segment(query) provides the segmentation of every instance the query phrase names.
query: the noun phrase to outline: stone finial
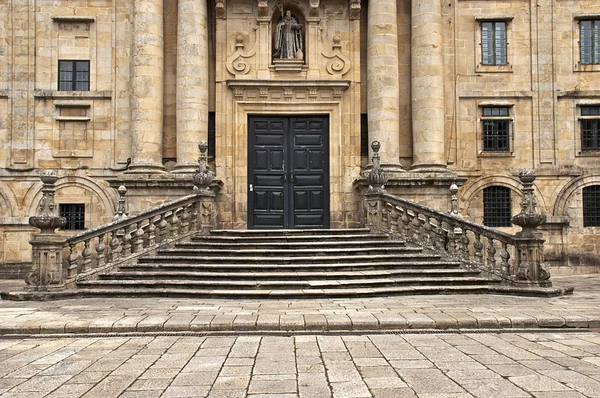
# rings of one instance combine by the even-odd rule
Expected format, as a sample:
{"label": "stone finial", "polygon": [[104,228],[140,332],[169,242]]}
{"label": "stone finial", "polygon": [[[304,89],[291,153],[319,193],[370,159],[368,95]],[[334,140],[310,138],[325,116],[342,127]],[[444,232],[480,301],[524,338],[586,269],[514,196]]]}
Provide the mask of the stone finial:
{"label": "stone finial", "polygon": [[371,147],[373,151],[372,162],[372,168],[367,176],[367,181],[369,185],[369,191],[384,191],[384,186],[388,180],[388,176],[381,168],[379,151],[381,147],[380,142],[376,140],[372,142]]}
{"label": "stone finial", "polygon": [[113,218],[114,221],[123,219],[127,217],[128,215],[127,209],[126,198],[127,188],[123,185],[122,185],[118,187],[117,191],[119,196],[118,200],[118,204],[117,211],[114,217]]}
{"label": "stone finial", "polygon": [[449,190],[451,195],[451,208],[449,212],[452,215],[462,217],[462,216],[459,210],[458,197],[457,195],[458,191],[458,186],[454,183],[450,186]]}
{"label": "stone finial", "polygon": [[195,186],[193,191],[208,191],[210,185],[214,178],[215,174],[207,168],[207,156],[208,144],[206,141],[202,141],[198,146],[200,151],[200,154],[198,160],[199,165],[199,169],[197,173],[193,176],[193,182]]}
{"label": "stone finial", "polygon": [[58,178],[57,173],[53,170],[43,170],[40,175],[40,178],[43,184],[42,191],[43,195],[38,206],[37,213],[36,215],[29,218],[29,224],[40,229],[42,234],[53,234],[55,229],[64,226],[66,223],[66,219],[58,215],[58,207],[54,202],[55,190],[55,184]]}
{"label": "stone finial", "polygon": [[534,192],[533,183],[536,178],[534,171],[529,169],[520,171],[519,178],[523,186],[523,198],[521,202],[521,212],[512,218],[512,223],[521,227],[523,229],[518,234],[522,237],[532,238],[539,237],[540,234],[536,231],[537,227],[546,222],[546,216],[538,213],[537,206],[538,204]]}

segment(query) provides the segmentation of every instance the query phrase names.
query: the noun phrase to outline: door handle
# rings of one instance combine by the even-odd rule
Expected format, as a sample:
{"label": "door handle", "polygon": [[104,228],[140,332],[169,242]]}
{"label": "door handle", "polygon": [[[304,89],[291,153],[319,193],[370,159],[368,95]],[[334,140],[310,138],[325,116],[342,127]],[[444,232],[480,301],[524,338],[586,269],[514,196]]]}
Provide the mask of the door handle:
{"label": "door handle", "polygon": [[252,192],[253,192],[253,184],[249,184],[249,191]]}

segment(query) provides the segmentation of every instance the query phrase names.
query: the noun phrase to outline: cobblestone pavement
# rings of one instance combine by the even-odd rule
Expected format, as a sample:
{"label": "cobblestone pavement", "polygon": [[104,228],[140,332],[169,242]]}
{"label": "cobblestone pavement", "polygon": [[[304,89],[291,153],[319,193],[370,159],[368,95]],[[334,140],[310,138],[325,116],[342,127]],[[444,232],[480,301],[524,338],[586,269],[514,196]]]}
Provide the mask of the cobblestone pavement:
{"label": "cobblestone pavement", "polygon": [[339,336],[319,335],[287,336],[201,336],[5,339],[0,339],[0,397],[112,398],[155,397],[278,397],[304,397],[311,398],[334,397],[426,397],[430,398],[461,397],[508,398],[512,397],[567,398],[600,396],[600,334],[587,332],[537,333],[404,334],[354,335]]}
{"label": "cobblestone pavement", "polygon": [[[570,296],[543,298],[490,295],[455,295],[383,297],[363,299],[243,300],[153,298],[82,298],[40,302],[22,302],[0,301],[0,334],[106,333],[208,331],[222,332],[241,331],[356,331],[372,331],[414,329],[473,329],[522,328],[600,328],[600,274],[552,278],[557,286],[575,286],[575,293]],[[8,285],[0,286],[0,290],[8,290]]]}

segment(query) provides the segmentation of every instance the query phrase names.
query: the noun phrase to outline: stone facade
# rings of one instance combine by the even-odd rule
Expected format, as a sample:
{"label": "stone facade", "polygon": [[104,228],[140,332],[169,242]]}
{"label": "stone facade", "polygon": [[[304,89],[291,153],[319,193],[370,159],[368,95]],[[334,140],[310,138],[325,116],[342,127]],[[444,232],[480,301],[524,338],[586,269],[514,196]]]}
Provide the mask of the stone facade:
{"label": "stone facade", "polygon": [[[92,227],[111,220],[116,208],[116,186],[127,184],[133,213],[191,192],[198,142],[208,138],[209,112],[215,115],[215,157],[212,163],[218,181],[218,226],[244,229],[248,224],[248,115],[327,115],[329,122],[329,185],[330,225],[334,228],[360,226],[364,221],[360,210],[369,156],[361,156],[361,114],[368,115],[368,141],[380,140],[382,165],[390,177],[387,189],[404,197],[441,209],[449,209],[448,186],[455,181],[463,184],[459,191],[460,213],[477,222],[483,221],[483,189],[494,185],[511,189],[512,215],[519,213],[520,192],[519,169],[536,169],[535,195],[548,221],[543,227],[548,261],[553,265],[581,271],[597,270],[600,257],[599,227],[583,227],[582,188],[600,184],[599,152],[581,150],[580,107],[600,104],[600,66],[579,63],[579,20],[600,19],[600,5],[594,0],[543,0],[537,3],[517,0],[442,2],[438,0],[280,0],[284,10],[290,10],[302,26],[303,53],[300,61],[275,62],[272,41],[280,10],[275,0],[203,0],[61,1],[35,4],[18,0],[0,1],[0,262],[0,272],[31,259],[29,240],[34,230],[27,223],[42,196],[39,169],[57,170],[56,203],[85,203],[85,227]],[[492,154],[482,149],[482,109],[487,105],[509,108],[511,150]],[[506,23],[507,64],[482,66],[482,24],[488,20]],[[89,91],[58,91],[59,60],[89,60]]]}

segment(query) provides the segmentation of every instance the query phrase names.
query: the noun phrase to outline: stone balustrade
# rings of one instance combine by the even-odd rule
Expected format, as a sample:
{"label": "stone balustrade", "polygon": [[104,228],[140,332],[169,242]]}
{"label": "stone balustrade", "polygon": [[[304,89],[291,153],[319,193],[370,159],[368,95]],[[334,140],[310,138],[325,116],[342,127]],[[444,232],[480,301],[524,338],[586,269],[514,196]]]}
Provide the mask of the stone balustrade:
{"label": "stone balustrade", "polygon": [[[543,240],[540,233],[535,230],[546,218],[536,212],[532,186],[535,176],[530,170],[520,173],[521,181],[525,186],[521,213],[513,218],[513,223],[523,226],[523,231],[513,235],[469,221],[461,217],[455,203],[451,212],[447,213],[389,194],[381,185],[372,186],[365,194],[364,206],[366,226],[377,232],[390,234],[408,242],[421,246],[429,252],[441,254],[443,258],[462,262],[466,267],[480,269],[492,277],[499,278],[507,284],[524,287],[551,287],[550,274],[543,266]],[[375,166],[370,173],[376,176],[381,172]],[[374,142],[373,149],[376,157],[379,144]],[[371,178],[366,179],[381,182],[381,178]]]}

